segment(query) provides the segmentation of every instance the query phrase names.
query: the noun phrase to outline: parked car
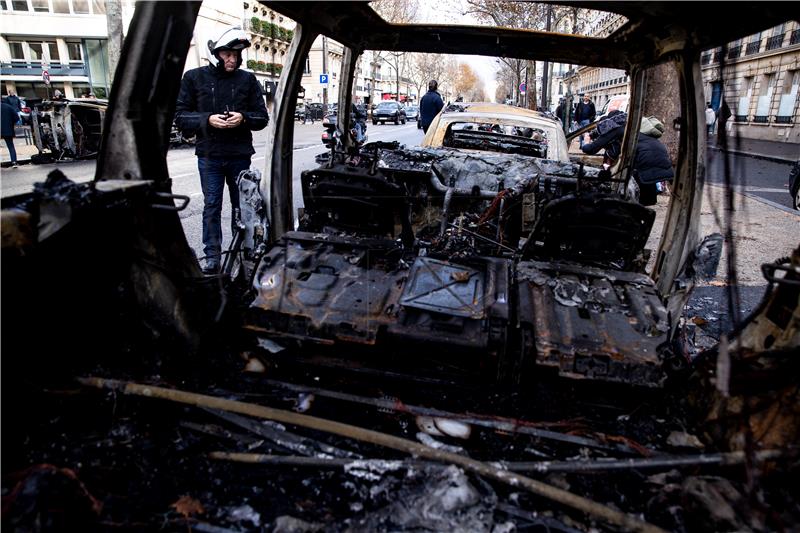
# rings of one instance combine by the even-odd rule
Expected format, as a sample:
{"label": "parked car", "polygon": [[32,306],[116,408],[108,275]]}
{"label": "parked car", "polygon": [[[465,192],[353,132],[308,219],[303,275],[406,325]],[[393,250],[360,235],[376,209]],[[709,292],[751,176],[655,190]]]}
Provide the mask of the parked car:
{"label": "parked car", "polygon": [[296,120],[300,120],[304,121],[308,119],[315,121],[322,120],[325,115],[325,109],[322,103],[308,103],[306,104],[298,104],[295,110],[294,116]]}
{"label": "parked car", "polygon": [[406,117],[409,121],[410,120],[418,121],[419,115],[419,110],[418,106],[414,105],[410,105],[405,107]]}
{"label": "parked car", "polygon": [[373,112],[372,117],[373,126],[379,123],[384,124],[390,121],[396,124],[405,124],[407,119],[405,109],[402,105],[394,101],[384,101],[379,103]]}
{"label": "parked car", "polygon": [[789,178],[789,190],[792,200],[794,209],[800,210],[800,159],[793,166]]}
{"label": "parked car", "polygon": [[26,98],[20,97],[20,101],[21,109],[19,112],[20,119],[24,125],[31,125],[31,108],[28,106]]}
{"label": "parked car", "polygon": [[569,161],[568,150],[565,135],[558,122],[537,111],[497,103],[475,102],[477,103],[455,104],[447,107],[433,120],[421,145],[432,147],[445,147],[520,154],[561,161]]}

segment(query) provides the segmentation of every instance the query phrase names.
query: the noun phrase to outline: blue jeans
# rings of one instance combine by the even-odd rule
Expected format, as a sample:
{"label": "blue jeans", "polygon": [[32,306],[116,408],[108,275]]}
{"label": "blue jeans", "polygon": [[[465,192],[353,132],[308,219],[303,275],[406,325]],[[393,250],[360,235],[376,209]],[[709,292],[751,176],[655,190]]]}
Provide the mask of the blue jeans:
{"label": "blue jeans", "polygon": [[6,142],[12,164],[15,164],[17,161],[17,154],[15,148],[14,141],[14,137],[2,137]]}
{"label": "blue jeans", "polygon": [[241,171],[250,169],[250,157],[238,159],[222,159],[198,158],[198,165],[204,200],[202,236],[207,263],[220,262],[222,238],[221,218],[224,186],[227,181],[232,208],[239,208],[239,197],[236,179]]}
{"label": "blue jeans", "polygon": [[[579,121],[578,122],[578,129],[588,125],[591,121],[588,119],[583,119]],[[584,141],[585,133],[581,135],[579,141],[581,149],[584,145]]]}

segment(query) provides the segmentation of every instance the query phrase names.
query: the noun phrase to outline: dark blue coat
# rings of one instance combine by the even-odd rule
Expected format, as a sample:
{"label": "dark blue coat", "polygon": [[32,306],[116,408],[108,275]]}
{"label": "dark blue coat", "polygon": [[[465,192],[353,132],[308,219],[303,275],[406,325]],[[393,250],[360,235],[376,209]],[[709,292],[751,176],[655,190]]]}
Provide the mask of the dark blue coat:
{"label": "dark blue coat", "polygon": [[[253,74],[239,69],[229,73],[210,66],[191,69],[184,74],[177,102],[175,122],[178,128],[186,132],[193,132],[197,134],[196,155],[200,157],[235,159],[247,157],[255,153],[252,144],[252,132],[264,129],[268,123],[268,116],[260,85]],[[244,117],[244,123],[233,129],[219,129],[211,127],[208,123],[208,119],[211,114],[222,114],[227,110],[241,113]]]}
{"label": "dark blue coat", "polygon": [[659,181],[674,179],[674,173],[671,162],[666,148],[658,139],[639,133],[638,135],[634,166],[634,171],[636,176],[641,184],[653,184]]}
{"label": "dark blue coat", "polygon": [[442,99],[438,92],[429,90],[422,98],[419,105],[419,113],[421,126],[424,128],[428,127],[444,106],[444,104]]}
{"label": "dark blue coat", "polygon": [[0,108],[0,113],[1,133],[0,138],[15,137],[15,124],[19,121],[19,116],[16,110],[10,105],[3,101]]}

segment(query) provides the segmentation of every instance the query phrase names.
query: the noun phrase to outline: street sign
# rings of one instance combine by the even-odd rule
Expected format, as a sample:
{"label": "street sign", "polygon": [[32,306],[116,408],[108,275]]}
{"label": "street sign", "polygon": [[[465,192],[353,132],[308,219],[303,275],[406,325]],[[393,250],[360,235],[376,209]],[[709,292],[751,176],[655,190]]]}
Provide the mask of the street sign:
{"label": "street sign", "polygon": [[320,74],[319,79],[321,84],[325,85],[328,84],[328,74]]}
{"label": "street sign", "polygon": [[48,71],[47,70],[43,70],[42,73],[42,78],[44,82],[46,85],[50,85],[50,76]]}
{"label": "street sign", "polygon": [[519,85],[519,90],[521,94],[525,94],[526,90],[526,84],[527,83],[523,82]]}

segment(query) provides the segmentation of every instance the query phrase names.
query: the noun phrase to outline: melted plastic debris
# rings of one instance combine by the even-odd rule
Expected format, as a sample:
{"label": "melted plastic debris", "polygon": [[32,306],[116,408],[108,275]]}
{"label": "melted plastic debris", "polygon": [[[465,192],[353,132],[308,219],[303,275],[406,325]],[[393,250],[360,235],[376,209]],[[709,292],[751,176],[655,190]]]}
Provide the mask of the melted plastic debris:
{"label": "melted plastic debris", "polygon": [[445,468],[435,467],[422,469],[414,478],[400,487],[390,504],[371,513],[354,523],[350,530],[354,532],[395,531],[468,531],[478,533],[489,533],[494,530],[493,515],[498,499],[490,487],[484,484],[480,493],[462,470],[454,466]]}
{"label": "melted plastic debris", "polygon": [[429,435],[439,437],[446,436],[463,439],[468,439],[471,433],[471,427],[467,424],[458,421],[440,417],[418,416],[416,422],[419,429]]}
{"label": "melted plastic debris", "polygon": [[379,481],[386,473],[399,470],[405,468],[404,462],[395,460],[377,461],[363,461],[356,460],[344,466],[344,471],[348,474],[354,477],[371,481]]}
{"label": "melted plastic debris", "polygon": [[233,508],[229,510],[229,519],[234,522],[239,523],[246,524],[248,523],[255,527],[259,527],[261,523],[261,515],[253,509],[250,505],[245,504],[238,507]]}
{"label": "melted plastic debris", "polygon": [[461,454],[465,453],[464,449],[458,446],[454,446],[443,443],[438,441],[429,435],[423,432],[419,432],[415,435],[419,441],[429,447],[451,453]]}

